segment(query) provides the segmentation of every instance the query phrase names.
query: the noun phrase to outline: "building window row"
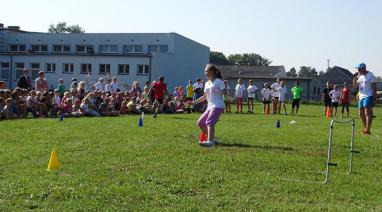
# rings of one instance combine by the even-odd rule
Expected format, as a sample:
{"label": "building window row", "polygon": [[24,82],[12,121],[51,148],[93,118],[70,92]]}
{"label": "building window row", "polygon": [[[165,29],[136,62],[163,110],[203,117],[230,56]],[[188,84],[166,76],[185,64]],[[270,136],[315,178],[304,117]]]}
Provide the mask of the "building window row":
{"label": "building window row", "polygon": [[[37,78],[40,70],[44,70],[47,73],[56,73],[56,63],[45,63],[45,69],[41,69],[41,63],[30,63],[30,74],[32,79]],[[6,62],[0,62],[0,80],[9,80],[10,76],[10,63]],[[130,75],[130,64],[118,64],[117,69],[117,75]],[[145,75],[149,74],[150,70],[150,66],[146,64],[137,64],[137,70],[136,75]],[[98,74],[102,75],[106,75],[111,74],[111,64],[99,64],[99,70]],[[80,74],[93,74],[93,68],[92,64],[80,64]],[[62,67],[63,67],[62,73],[70,74],[74,74],[74,64],[70,63],[64,63]],[[17,62],[15,65],[16,79],[21,76],[25,67],[25,63],[21,63]]]}
{"label": "building window row", "polygon": [[[115,54],[120,52],[118,45],[98,45],[98,52],[102,54]],[[75,53],[86,54],[90,54],[95,53],[94,45],[89,45],[83,44],[85,45],[75,45]],[[144,49],[143,45],[123,45],[123,53],[144,53]],[[52,53],[71,53],[71,46],[69,45],[58,44],[53,46]],[[147,52],[151,53],[156,52],[161,52],[163,53],[168,52],[168,45],[148,45]],[[32,44],[30,51],[35,52],[41,53],[48,52],[48,45],[44,44]],[[12,44],[9,46],[10,52],[24,52],[28,51],[25,44]]]}

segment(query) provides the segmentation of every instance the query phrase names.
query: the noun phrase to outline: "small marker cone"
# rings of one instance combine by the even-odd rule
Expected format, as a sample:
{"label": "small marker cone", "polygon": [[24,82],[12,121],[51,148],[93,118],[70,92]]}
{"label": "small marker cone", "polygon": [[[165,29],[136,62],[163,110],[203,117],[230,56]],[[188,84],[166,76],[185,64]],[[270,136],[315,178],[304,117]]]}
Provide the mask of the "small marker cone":
{"label": "small marker cone", "polygon": [[64,113],[62,111],[60,117],[59,121],[63,121],[64,119]]}
{"label": "small marker cone", "polygon": [[199,140],[199,142],[205,142],[207,139],[207,137],[205,133],[203,132],[201,132]]}
{"label": "small marker cone", "polygon": [[138,126],[141,127],[143,127],[143,120],[141,116],[139,119],[139,121]]}
{"label": "small marker cone", "polygon": [[53,150],[52,150],[48,166],[47,170],[50,171],[52,171],[58,169],[60,166],[60,162],[59,162],[57,150],[54,147]]}
{"label": "small marker cone", "polygon": [[331,112],[331,108],[329,108],[328,110],[327,108],[326,117],[328,119],[330,119],[332,115]]}
{"label": "small marker cone", "polygon": [[276,127],[276,128],[280,128],[280,120],[277,120]]}

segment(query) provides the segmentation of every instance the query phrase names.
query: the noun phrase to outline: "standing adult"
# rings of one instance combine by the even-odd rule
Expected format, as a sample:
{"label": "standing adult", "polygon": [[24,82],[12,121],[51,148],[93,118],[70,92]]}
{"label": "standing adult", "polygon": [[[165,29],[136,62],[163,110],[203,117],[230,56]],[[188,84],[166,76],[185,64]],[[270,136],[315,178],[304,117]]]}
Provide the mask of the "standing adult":
{"label": "standing adult", "polygon": [[105,89],[104,80],[103,78],[99,78],[98,82],[93,85],[93,89],[96,91],[104,91]]}
{"label": "standing adult", "polygon": [[191,80],[188,80],[188,83],[186,87],[186,97],[187,101],[191,101],[193,100],[194,92],[192,82]]}
{"label": "standing adult", "polygon": [[163,102],[165,94],[167,91],[167,85],[164,81],[165,78],[162,76],[160,76],[159,79],[160,80],[153,83],[154,93],[155,102],[154,104],[156,108],[155,110],[154,117],[155,118],[156,118],[159,111],[160,110],[162,109]]}
{"label": "standing adult", "polygon": [[27,69],[23,69],[23,73],[19,78],[17,83],[17,87],[24,89],[31,90],[32,85],[31,84],[31,80],[29,74],[29,70]]}
{"label": "standing adult", "polygon": [[332,90],[333,90],[332,86],[330,82],[326,82],[326,86],[323,91],[322,96],[322,103],[324,106],[324,115],[325,117],[329,110],[330,111],[331,111],[332,103],[332,101],[330,95],[329,95]]}
{"label": "standing adult", "polygon": [[350,97],[350,89],[348,87],[348,83],[346,82],[344,82],[344,86],[340,93],[340,100],[342,108],[342,113],[341,117],[345,116],[344,115],[344,109],[346,109],[347,115],[347,117],[349,117],[349,113]]}
{"label": "standing adult", "polygon": [[295,107],[296,109],[296,115],[298,112],[300,104],[301,96],[304,90],[300,87],[300,83],[297,81],[295,85],[296,86],[291,89],[291,91],[293,96],[292,105],[292,110],[291,114],[293,115],[294,113]]}
{"label": "standing adult", "polygon": [[377,97],[375,77],[370,71],[367,71],[365,63],[362,63],[356,66],[357,72],[353,76],[353,87],[358,88],[359,92],[358,94],[359,98],[358,106],[359,110],[359,115],[362,121],[364,129],[360,132],[365,135],[370,135],[371,133],[370,129],[372,124],[373,114],[373,107]]}
{"label": "standing adult", "polygon": [[277,81],[271,85],[271,89],[273,98],[272,106],[273,110],[273,114],[276,114],[278,109],[278,103],[280,95],[281,86],[281,82],[280,78],[277,78]]}
{"label": "standing adult", "polygon": [[45,73],[44,71],[40,71],[38,74],[38,78],[35,81],[35,89],[36,91],[40,91],[42,93],[48,90],[48,83],[45,77]]}
{"label": "standing adult", "polygon": [[111,81],[110,87],[112,92],[118,92],[120,91],[120,87],[119,82],[118,82],[116,77],[114,75],[112,78],[112,83]]}

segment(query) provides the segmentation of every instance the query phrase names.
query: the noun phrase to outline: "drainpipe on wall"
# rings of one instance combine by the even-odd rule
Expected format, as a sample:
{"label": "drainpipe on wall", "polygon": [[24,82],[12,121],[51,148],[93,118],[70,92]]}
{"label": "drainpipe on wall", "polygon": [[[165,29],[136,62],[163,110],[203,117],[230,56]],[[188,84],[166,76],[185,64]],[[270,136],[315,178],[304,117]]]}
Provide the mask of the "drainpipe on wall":
{"label": "drainpipe on wall", "polygon": [[152,75],[151,71],[152,73],[152,66],[151,68],[152,64],[152,56],[150,56],[149,59],[149,80],[148,80],[151,84],[152,79],[151,81],[152,76],[150,75]]}
{"label": "drainpipe on wall", "polygon": [[9,86],[11,90],[12,87],[13,69],[13,56],[11,55],[9,55],[10,59],[9,75]]}

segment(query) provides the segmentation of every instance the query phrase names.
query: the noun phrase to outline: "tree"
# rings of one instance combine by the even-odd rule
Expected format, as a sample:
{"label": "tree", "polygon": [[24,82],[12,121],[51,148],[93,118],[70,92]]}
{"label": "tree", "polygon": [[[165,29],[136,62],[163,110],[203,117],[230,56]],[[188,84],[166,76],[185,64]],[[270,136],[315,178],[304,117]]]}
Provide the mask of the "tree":
{"label": "tree", "polygon": [[319,70],[318,77],[319,77],[323,76],[324,72],[322,69],[320,72]]}
{"label": "tree", "polygon": [[229,65],[230,63],[227,59],[225,55],[223,53],[219,52],[217,52],[211,51],[210,54],[210,63],[218,65]]}
{"label": "tree", "polygon": [[287,76],[290,77],[297,77],[298,76],[297,73],[296,69],[293,67],[288,71],[290,72],[287,72]]}
{"label": "tree", "polygon": [[56,24],[57,25],[51,24],[49,27],[48,31],[51,33],[83,33],[86,31],[78,25],[67,25],[67,23],[65,22],[60,22]]}
{"label": "tree", "polygon": [[261,55],[253,53],[245,53],[243,54],[233,54],[228,56],[228,61],[232,64],[244,65],[261,66],[268,66],[272,61],[266,58],[263,58]]}
{"label": "tree", "polygon": [[299,71],[298,73],[298,77],[318,77],[318,74],[315,68],[305,66],[301,66]]}
{"label": "tree", "polygon": [[377,76],[376,79],[377,82],[382,82],[382,76]]}

